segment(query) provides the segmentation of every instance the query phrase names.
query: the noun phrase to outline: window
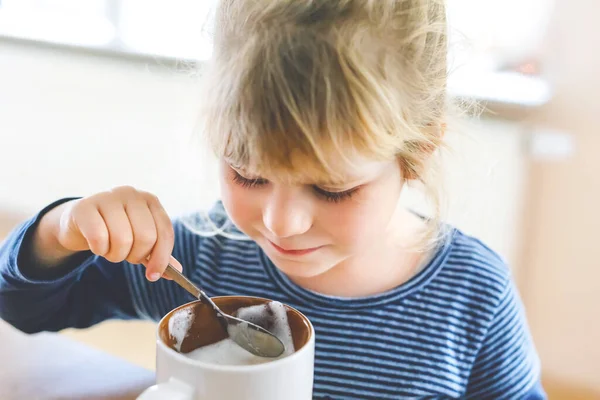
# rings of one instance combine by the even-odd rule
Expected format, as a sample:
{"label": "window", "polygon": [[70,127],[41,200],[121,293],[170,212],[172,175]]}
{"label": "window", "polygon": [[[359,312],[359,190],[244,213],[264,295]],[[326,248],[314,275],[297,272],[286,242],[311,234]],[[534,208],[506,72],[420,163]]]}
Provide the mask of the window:
{"label": "window", "polygon": [[520,62],[535,56],[545,35],[547,26],[553,9],[554,0],[447,0],[448,7],[447,11],[450,28],[451,49],[459,59],[475,57],[497,64]]}
{"label": "window", "polygon": [[210,38],[206,28],[210,20],[210,12],[215,2],[203,0],[172,0],[168,2],[151,0],[5,0],[0,5],[0,35],[42,42],[136,54],[191,60],[209,59],[211,52]]}
{"label": "window", "polygon": [[[216,0],[172,0],[166,1],[146,0],[4,0],[0,4],[0,35],[71,45],[174,58],[200,60],[209,58],[211,53],[211,43],[207,28]],[[467,59],[476,54],[489,60],[504,60],[524,57],[533,52],[543,36],[553,0],[448,0],[448,19],[451,25],[451,50],[459,60]]]}

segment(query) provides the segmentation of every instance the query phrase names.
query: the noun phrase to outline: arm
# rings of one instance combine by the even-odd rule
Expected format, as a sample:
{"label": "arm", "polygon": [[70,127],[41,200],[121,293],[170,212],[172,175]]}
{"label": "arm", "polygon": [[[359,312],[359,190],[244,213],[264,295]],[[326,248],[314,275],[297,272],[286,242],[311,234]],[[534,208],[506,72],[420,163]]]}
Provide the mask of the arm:
{"label": "arm", "polygon": [[41,219],[47,212],[70,199],[65,199],[50,205],[33,218],[17,227],[0,247],[0,317],[24,332],[55,331],[68,327],[86,327],[108,318],[134,318],[134,314],[123,270],[119,265],[109,263],[87,251],[68,256],[61,265],[52,270],[45,266],[41,267],[32,255],[32,238]]}
{"label": "arm", "polygon": [[[0,317],[25,332],[54,331],[69,327],[84,328],[109,318],[125,319],[143,317],[158,319],[172,308],[190,300],[175,284],[164,279],[154,282],[146,280],[147,273],[143,266],[126,260],[111,262],[89,250],[78,251],[66,250],[58,243],[52,244],[51,238],[35,243],[40,231],[40,224],[49,213],[60,208],[68,199],[51,204],[36,216],[15,229],[0,248]],[[200,238],[184,229],[181,224],[176,223],[174,228],[175,244],[172,254],[192,267]],[[171,257],[171,262],[179,266],[175,258]],[[40,251],[46,244],[50,244],[46,250]],[[167,260],[172,252],[168,249]]]}
{"label": "arm", "polygon": [[471,399],[516,399],[539,400],[547,399],[540,382],[540,363],[526,322],[524,310],[516,289],[509,280],[490,324],[486,337],[479,351],[469,378],[467,392],[465,397]]}

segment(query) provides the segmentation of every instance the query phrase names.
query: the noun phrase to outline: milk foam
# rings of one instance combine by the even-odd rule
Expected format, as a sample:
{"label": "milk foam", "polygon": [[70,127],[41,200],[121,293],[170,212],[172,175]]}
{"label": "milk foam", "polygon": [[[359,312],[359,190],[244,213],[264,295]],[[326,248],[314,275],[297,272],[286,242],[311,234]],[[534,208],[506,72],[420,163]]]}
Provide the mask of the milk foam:
{"label": "milk foam", "polygon": [[169,320],[169,333],[175,340],[174,346],[177,351],[181,351],[181,346],[191,326],[194,319],[194,315],[190,307],[182,310],[175,313]]}
{"label": "milk foam", "polygon": [[252,354],[242,348],[230,339],[228,338],[213,344],[199,348],[189,353],[185,354],[189,358],[211,364],[226,365],[252,365],[265,363],[273,360],[274,359],[260,357]]}
{"label": "milk foam", "polygon": [[191,352],[186,354],[186,356],[195,360],[213,364],[226,365],[252,365],[265,363],[284,357],[293,353],[294,349],[292,334],[287,317],[287,312],[284,305],[278,302],[271,302],[264,305],[253,306],[239,309],[236,315],[239,318],[257,324],[266,328],[281,340],[285,347],[284,353],[279,358],[267,358],[256,356],[243,349],[229,338],[208,346],[201,347]]}

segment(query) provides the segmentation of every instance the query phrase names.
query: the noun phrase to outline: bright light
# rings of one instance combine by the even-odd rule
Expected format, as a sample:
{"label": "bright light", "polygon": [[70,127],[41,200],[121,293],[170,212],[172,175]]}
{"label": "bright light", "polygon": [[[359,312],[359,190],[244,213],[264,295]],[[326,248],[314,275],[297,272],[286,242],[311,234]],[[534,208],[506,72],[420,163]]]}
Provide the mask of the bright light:
{"label": "bright light", "polygon": [[181,58],[205,60],[210,58],[212,53],[212,41],[210,32],[211,12],[215,1],[181,0],[173,0],[168,2],[168,6],[163,2],[140,0],[129,0],[121,2],[119,12],[119,31],[121,41],[127,46],[137,51],[145,53]]}
{"label": "bright light", "polygon": [[109,44],[115,37],[116,33],[115,28],[111,22],[101,14],[87,13],[75,13],[71,10],[61,9],[48,9],[41,7],[16,7],[10,3],[0,8],[0,34],[27,39],[79,46],[90,46],[95,47]]}

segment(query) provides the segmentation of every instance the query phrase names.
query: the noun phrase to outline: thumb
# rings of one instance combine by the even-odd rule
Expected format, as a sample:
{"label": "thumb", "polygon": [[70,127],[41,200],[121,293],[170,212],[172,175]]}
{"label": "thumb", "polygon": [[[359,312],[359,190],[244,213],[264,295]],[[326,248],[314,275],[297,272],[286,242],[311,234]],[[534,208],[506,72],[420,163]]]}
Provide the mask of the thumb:
{"label": "thumb", "polygon": [[[149,273],[147,269],[146,272],[146,278],[150,281],[155,281],[161,278],[169,280],[173,280],[167,274],[163,272],[162,275],[159,273],[155,272]],[[184,271],[183,270],[181,263],[176,259],[172,256],[170,256],[170,260],[169,261],[170,265],[171,265],[180,272]],[[148,261],[147,261],[142,264],[147,268],[148,266]],[[165,268],[167,267],[165,264]]]}

